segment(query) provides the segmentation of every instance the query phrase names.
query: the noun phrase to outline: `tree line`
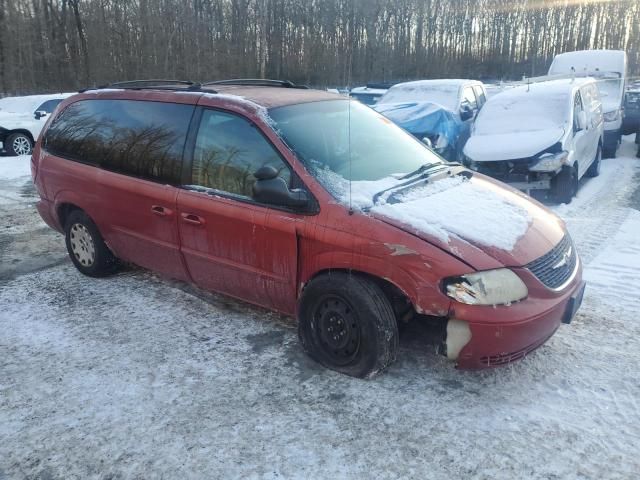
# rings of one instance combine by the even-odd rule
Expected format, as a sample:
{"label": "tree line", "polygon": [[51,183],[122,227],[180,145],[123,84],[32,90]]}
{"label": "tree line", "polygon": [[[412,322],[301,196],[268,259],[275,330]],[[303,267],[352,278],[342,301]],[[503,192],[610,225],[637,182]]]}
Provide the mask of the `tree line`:
{"label": "tree line", "polygon": [[0,0],[0,94],[9,94],[72,90],[122,80],[145,78],[167,78],[203,80],[246,77],[280,78],[320,87],[355,85],[371,82],[391,82],[421,78],[458,77],[485,79],[512,79],[545,73],[554,55],[564,51],[600,48],[627,50],[632,74],[640,74],[640,3],[636,0],[145,0]]}

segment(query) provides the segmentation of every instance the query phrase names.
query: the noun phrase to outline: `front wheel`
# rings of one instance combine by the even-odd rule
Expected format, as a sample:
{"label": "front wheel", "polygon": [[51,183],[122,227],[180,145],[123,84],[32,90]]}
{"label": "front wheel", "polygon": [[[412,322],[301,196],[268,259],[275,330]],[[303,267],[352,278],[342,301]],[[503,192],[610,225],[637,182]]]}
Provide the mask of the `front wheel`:
{"label": "front wheel", "polygon": [[13,156],[26,155],[31,155],[33,146],[31,139],[26,134],[20,133],[15,133],[10,135],[9,135],[4,143],[5,149],[8,154]]}
{"label": "front wheel", "polygon": [[300,300],[298,315],[298,331],[301,342],[306,352],[323,366],[347,375],[360,378],[370,378],[388,366],[395,360],[398,348],[398,329],[394,313],[389,301],[379,286],[367,278],[359,275],[336,272],[317,277],[306,286]]}
{"label": "front wheel", "polygon": [[554,200],[560,203],[564,203],[569,204],[577,192],[578,188],[578,178],[577,167],[564,166],[560,172],[551,180],[551,192]]}
{"label": "front wheel", "polygon": [[118,261],[106,245],[96,225],[88,215],[80,210],[75,210],[69,216],[66,222],[65,229],[65,241],[68,253],[76,268],[85,275],[93,277],[104,277],[114,272],[118,266]]}
{"label": "front wheel", "polygon": [[590,178],[596,177],[600,174],[601,166],[602,151],[600,146],[598,146],[596,156],[593,162],[585,173],[587,177],[592,177]]}

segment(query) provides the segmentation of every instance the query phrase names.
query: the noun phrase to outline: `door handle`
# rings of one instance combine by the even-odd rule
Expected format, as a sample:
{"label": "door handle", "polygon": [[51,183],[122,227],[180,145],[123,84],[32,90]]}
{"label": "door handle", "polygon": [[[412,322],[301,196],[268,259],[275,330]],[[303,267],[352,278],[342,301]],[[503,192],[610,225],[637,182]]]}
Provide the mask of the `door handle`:
{"label": "door handle", "polygon": [[204,218],[201,217],[197,215],[188,213],[183,213],[181,214],[182,220],[186,223],[188,223],[194,225],[203,225],[205,222]]}
{"label": "door handle", "polygon": [[157,205],[153,205],[151,208],[152,213],[159,216],[169,216],[173,214],[173,210]]}

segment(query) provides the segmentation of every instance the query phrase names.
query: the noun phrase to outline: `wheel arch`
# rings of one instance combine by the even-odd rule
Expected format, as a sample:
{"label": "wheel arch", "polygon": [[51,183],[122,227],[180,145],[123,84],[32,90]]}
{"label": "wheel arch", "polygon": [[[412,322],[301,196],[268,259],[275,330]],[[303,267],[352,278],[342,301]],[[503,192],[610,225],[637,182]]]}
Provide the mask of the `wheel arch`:
{"label": "wheel arch", "polygon": [[301,284],[298,294],[298,298],[300,298],[305,287],[311,282],[319,277],[336,273],[345,273],[351,275],[355,275],[368,279],[374,283],[382,290],[393,309],[398,321],[402,320],[406,316],[406,321],[420,310],[416,305],[416,299],[402,288],[390,279],[376,275],[372,273],[361,270],[357,270],[345,268],[325,268],[315,272]]}
{"label": "wheel arch", "polygon": [[32,145],[35,145],[35,140],[32,134],[29,130],[22,128],[16,128],[18,129],[9,130],[6,134],[5,138],[7,138],[12,135],[17,134],[23,134],[27,136],[30,140],[32,143]]}

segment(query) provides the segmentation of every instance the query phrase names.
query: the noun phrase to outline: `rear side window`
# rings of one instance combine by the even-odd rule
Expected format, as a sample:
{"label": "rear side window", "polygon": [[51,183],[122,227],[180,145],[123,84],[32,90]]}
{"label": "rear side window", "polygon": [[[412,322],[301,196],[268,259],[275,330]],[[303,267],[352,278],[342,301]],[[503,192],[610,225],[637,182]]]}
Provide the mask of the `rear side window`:
{"label": "rear side window", "polygon": [[194,109],[193,105],[127,100],[82,100],[71,105],[55,119],[44,138],[44,145],[47,150],[59,156],[98,166],[105,169],[128,175],[160,182],[175,184],[180,183],[182,155],[190,120]]}
{"label": "rear side window", "polygon": [[257,129],[254,125],[244,118],[234,114],[213,110],[204,110],[196,141],[192,170],[192,184],[236,195],[251,198],[253,185],[256,180],[253,174],[263,166],[273,166],[289,186],[292,173],[275,149]]}

